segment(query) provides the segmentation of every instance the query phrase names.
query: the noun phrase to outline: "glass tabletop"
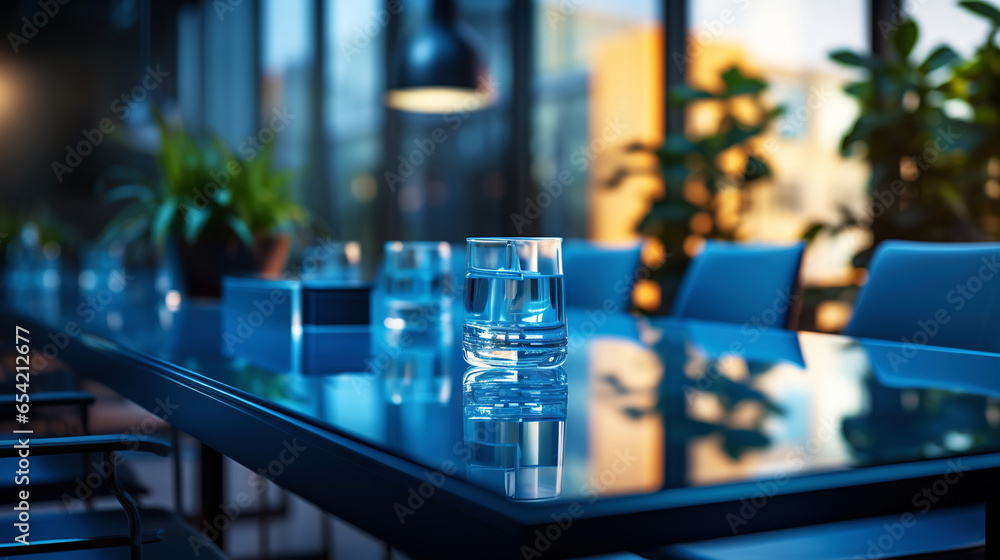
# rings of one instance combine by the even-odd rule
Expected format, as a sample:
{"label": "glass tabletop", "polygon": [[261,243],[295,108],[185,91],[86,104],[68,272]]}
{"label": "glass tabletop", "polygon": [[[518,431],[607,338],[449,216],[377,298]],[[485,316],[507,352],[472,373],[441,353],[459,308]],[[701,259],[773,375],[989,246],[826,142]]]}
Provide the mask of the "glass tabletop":
{"label": "glass tabletop", "polygon": [[129,300],[90,305],[25,298],[11,307],[64,332],[71,323],[82,331],[195,372],[360,441],[426,466],[429,472],[457,476],[517,499],[579,500],[753,481],[766,485],[821,472],[1000,451],[1000,355],[789,331],[568,308],[569,356],[562,368],[515,373],[470,368],[461,358],[461,307],[444,310],[420,328],[406,332],[383,325],[332,325],[289,327],[278,314],[257,319],[252,308],[225,320],[220,304],[168,297]]}

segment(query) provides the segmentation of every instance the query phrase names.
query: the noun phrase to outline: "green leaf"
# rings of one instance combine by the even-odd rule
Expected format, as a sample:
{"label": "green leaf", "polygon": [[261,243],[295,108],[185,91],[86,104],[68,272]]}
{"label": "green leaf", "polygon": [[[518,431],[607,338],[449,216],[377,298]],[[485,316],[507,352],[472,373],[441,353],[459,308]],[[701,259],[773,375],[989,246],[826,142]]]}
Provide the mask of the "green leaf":
{"label": "green leaf", "polygon": [[197,241],[199,236],[211,217],[211,213],[208,210],[187,206],[185,208],[185,220],[184,235],[188,243],[193,243]]}
{"label": "green leaf", "polygon": [[863,100],[872,97],[874,93],[874,88],[871,82],[853,82],[844,87],[844,91],[848,94]]}
{"label": "green leaf", "polygon": [[164,243],[169,232],[178,208],[176,199],[171,197],[164,200],[157,209],[151,226],[152,230],[152,236],[154,243],[161,245]]}
{"label": "green leaf", "polygon": [[694,214],[702,209],[683,200],[672,200],[670,201],[660,201],[654,204],[650,212],[644,218],[640,224],[639,229],[644,230],[655,224],[677,224],[686,226]]}
{"label": "green leaf", "polygon": [[866,68],[870,70],[876,70],[881,67],[881,62],[874,57],[861,55],[847,50],[841,50],[830,53],[829,57],[834,61],[845,65]]}
{"label": "green leaf", "polygon": [[916,43],[919,33],[917,25],[912,19],[908,19],[899,25],[895,31],[891,34],[890,40],[896,52],[903,60],[907,59]]}
{"label": "green leaf", "polygon": [[821,223],[814,223],[802,234],[802,239],[808,242],[813,241],[821,231],[825,229],[828,225]]}
{"label": "green leaf", "polygon": [[678,84],[670,89],[670,102],[674,105],[684,105],[697,100],[715,98],[712,94],[706,91],[694,89],[686,84]]}
{"label": "green leaf", "polygon": [[664,158],[667,159],[673,156],[681,156],[695,150],[696,146],[682,134],[670,134],[665,140],[661,148]]}
{"label": "green leaf", "polygon": [[155,198],[155,194],[149,186],[141,184],[127,184],[115,187],[105,192],[101,198],[105,204],[109,204],[120,201],[134,198],[147,203],[151,203]]}
{"label": "green leaf", "polygon": [[732,96],[758,93],[767,87],[766,83],[759,79],[746,76],[738,68],[734,66],[723,73],[722,78],[725,86],[726,96]]}
{"label": "green leaf", "polygon": [[754,155],[750,155],[745,168],[743,180],[744,184],[757,180],[771,176],[771,172],[766,162]]}
{"label": "green leaf", "polygon": [[132,241],[135,237],[131,235],[136,225],[141,223],[148,224],[148,217],[146,205],[139,201],[130,204],[117,213],[102,230],[99,239],[102,243],[106,243],[117,240],[124,241]]}
{"label": "green leaf", "polygon": [[959,56],[949,46],[940,46],[927,57],[918,69],[922,73],[927,74],[943,66],[950,64],[959,59]]}
{"label": "green leaf", "polygon": [[254,244],[253,236],[246,224],[236,216],[229,216],[226,221],[229,226],[245,245],[252,248]]}
{"label": "green leaf", "polygon": [[994,27],[1000,27],[1000,11],[994,6],[985,2],[977,1],[967,1],[969,0],[959,2],[959,6],[971,12],[988,19]]}

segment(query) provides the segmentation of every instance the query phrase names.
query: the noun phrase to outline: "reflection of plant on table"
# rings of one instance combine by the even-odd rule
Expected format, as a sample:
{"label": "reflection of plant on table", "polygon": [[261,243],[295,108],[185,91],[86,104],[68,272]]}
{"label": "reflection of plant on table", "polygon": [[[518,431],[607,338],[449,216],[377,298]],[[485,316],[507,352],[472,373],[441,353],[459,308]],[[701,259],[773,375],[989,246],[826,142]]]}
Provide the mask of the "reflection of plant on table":
{"label": "reflection of plant on table", "polygon": [[[631,145],[629,151],[650,153],[656,156],[664,183],[664,195],[654,202],[639,226],[640,233],[659,240],[669,258],[654,274],[661,283],[666,297],[673,293],[690,259],[704,238],[732,239],[736,236],[742,210],[746,203],[746,187],[770,175],[770,169],[762,157],[761,135],[782,108],[768,108],[761,97],[768,86],[763,80],[746,75],[736,66],[724,71],[718,91],[699,90],[686,85],[675,86],[670,91],[670,103],[674,106],[714,111],[715,123],[710,133],[694,136],[681,133],[669,134],[660,147]],[[611,188],[617,187],[629,175],[649,172],[623,168],[608,182]]]}
{"label": "reflection of plant on table", "polygon": [[[744,380],[736,381],[725,374],[719,360],[712,360],[707,363],[700,377],[687,380],[683,387],[677,387],[665,378],[660,386],[660,395],[655,406],[648,409],[628,407],[623,411],[627,416],[637,419],[650,414],[660,414],[671,433],[684,439],[713,436],[717,436],[723,452],[733,460],[738,460],[748,451],[765,448],[770,445],[770,440],[763,430],[764,421],[772,414],[784,415],[784,410],[765,394],[748,385],[755,378],[752,372]],[[719,412],[718,418],[710,419],[695,419],[690,416],[690,404],[692,399],[711,399],[717,405],[711,408]],[[612,375],[604,378],[618,393],[627,392],[617,378]],[[756,408],[755,414],[747,414],[747,407]]]}
{"label": "reflection of plant on table", "polygon": [[840,224],[816,224],[805,233],[808,240],[829,226],[835,233],[847,228],[870,225],[875,243],[855,258],[856,266],[865,266],[874,247],[887,238],[926,241],[975,241],[1000,239],[1000,120],[1000,50],[993,39],[1000,25],[1000,10],[981,2],[960,2],[960,6],[990,21],[991,30],[973,58],[963,62],[949,46],[939,46],[921,61],[911,56],[920,31],[914,21],[903,22],[891,32],[887,57],[844,51],[831,52],[832,60],[865,71],[864,80],[847,85],[844,91],[859,100],[860,114],[841,144],[844,156],[859,153],[872,166],[868,190],[873,199],[871,211],[859,216],[844,208]]}
{"label": "reflection of plant on table", "polygon": [[872,404],[869,411],[843,419],[842,432],[853,454],[869,464],[882,464],[936,457],[946,453],[950,454],[1000,448],[1000,431],[990,424],[988,410],[997,408],[996,400],[978,395],[957,393],[936,389],[921,389],[903,390],[881,386],[869,374],[868,383]]}

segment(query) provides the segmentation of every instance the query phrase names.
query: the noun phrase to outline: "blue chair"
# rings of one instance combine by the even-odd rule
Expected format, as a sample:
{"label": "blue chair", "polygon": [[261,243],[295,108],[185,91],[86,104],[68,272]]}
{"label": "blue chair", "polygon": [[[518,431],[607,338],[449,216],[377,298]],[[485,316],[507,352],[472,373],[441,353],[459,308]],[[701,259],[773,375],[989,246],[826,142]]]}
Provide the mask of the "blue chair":
{"label": "blue chair", "polygon": [[707,241],[702,253],[693,259],[682,281],[671,309],[671,316],[750,325],[757,328],[793,328],[797,313],[799,268],[805,245],[801,242],[786,246]]}
{"label": "blue chair", "polygon": [[918,345],[931,345],[1000,353],[1000,243],[933,243],[885,241],[874,253],[869,270],[868,282],[859,292],[852,317],[844,332],[850,336],[908,342]]}
{"label": "blue chair", "polygon": [[641,242],[623,246],[604,245],[578,240],[570,240],[563,244],[563,268],[565,280],[565,301],[567,306],[597,309],[607,306],[612,309],[625,311],[630,307],[632,286],[636,279],[636,272],[640,264]]}

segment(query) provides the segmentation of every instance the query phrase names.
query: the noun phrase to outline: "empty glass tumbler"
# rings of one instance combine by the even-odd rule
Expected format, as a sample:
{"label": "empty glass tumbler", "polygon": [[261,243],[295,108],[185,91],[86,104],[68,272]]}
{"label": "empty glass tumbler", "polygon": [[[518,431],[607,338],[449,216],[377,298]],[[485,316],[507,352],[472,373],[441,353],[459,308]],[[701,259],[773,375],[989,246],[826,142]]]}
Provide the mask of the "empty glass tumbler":
{"label": "empty glass tumbler", "polygon": [[464,302],[463,351],[466,361],[474,365],[513,367],[553,367],[564,363],[567,354],[568,336],[565,318],[564,287],[561,253],[561,238],[468,238],[467,243],[467,263]]}

